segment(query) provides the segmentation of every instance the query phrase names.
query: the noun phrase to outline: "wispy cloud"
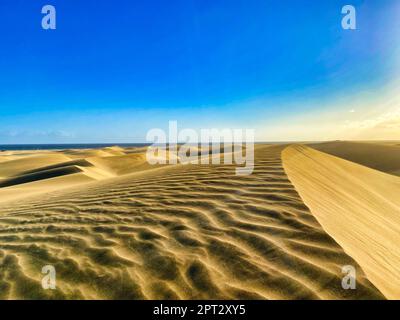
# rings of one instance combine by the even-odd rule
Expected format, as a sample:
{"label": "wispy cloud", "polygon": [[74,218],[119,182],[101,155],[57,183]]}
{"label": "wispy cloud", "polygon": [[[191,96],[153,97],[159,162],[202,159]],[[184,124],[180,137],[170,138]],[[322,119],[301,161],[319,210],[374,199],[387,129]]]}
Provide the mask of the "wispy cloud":
{"label": "wispy cloud", "polygon": [[347,121],[346,127],[350,129],[387,129],[396,128],[400,129],[400,106],[397,110],[384,113],[375,118],[371,118],[359,121]]}
{"label": "wispy cloud", "polygon": [[21,141],[32,143],[45,143],[53,141],[59,141],[71,139],[75,137],[74,133],[61,130],[16,130],[10,129],[12,130],[6,130],[0,131],[0,142],[7,143],[21,143]]}
{"label": "wispy cloud", "polygon": [[400,94],[397,92],[399,87],[399,81],[396,81],[386,89],[374,92],[374,97],[370,96],[370,92],[362,92],[355,96],[336,101],[326,109],[280,121],[279,124],[272,124],[259,130],[260,134],[258,140],[269,141],[279,140],[294,141],[345,140],[400,140]]}

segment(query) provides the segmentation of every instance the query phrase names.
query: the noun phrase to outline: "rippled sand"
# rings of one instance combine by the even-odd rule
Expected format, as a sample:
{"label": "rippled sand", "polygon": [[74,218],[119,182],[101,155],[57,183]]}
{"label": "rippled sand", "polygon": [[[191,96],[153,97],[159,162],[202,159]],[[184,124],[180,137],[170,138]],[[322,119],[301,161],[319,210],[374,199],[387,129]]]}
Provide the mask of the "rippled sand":
{"label": "rippled sand", "polygon": [[[142,149],[65,150],[58,152],[38,152],[33,154],[18,152],[0,154],[0,299],[46,299],[50,298],[71,299],[382,299],[383,295],[364,273],[355,254],[344,250],[345,246],[322,226],[305,204],[284,170],[281,154],[287,145],[257,145],[255,152],[255,170],[251,176],[236,176],[234,165],[182,165],[153,167],[148,165]],[[41,285],[42,269],[46,265],[53,265],[57,273],[57,290],[44,290]],[[354,265],[357,271],[357,290],[344,290],[341,285],[344,265]]]}

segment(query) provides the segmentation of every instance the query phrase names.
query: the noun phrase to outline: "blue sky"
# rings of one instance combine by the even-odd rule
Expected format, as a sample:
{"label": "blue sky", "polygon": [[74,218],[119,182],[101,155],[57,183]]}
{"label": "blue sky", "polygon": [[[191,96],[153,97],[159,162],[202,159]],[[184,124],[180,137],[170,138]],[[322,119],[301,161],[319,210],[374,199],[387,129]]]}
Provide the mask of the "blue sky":
{"label": "blue sky", "polygon": [[[264,132],[264,128],[272,124],[285,126],[289,119],[302,119],[303,115],[340,111],[344,108],[351,109],[350,102],[371,99],[371,93],[379,92],[397,77],[399,50],[399,6],[397,0],[352,0],[351,4],[357,8],[357,31],[341,29],[341,8],[350,1],[274,0],[170,0],[123,1],[87,0],[0,0],[0,143],[125,142],[142,142],[149,129],[156,127],[167,128],[169,120],[178,120],[179,127],[202,128],[256,128],[258,140],[277,140],[275,136]],[[57,11],[57,30],[43,30],[41,26],[41,7],[46,4],[53,4]],[[281,140],[296,140],[296,134],[283,135]],[[360,92],[369,93],[359,97]]]}

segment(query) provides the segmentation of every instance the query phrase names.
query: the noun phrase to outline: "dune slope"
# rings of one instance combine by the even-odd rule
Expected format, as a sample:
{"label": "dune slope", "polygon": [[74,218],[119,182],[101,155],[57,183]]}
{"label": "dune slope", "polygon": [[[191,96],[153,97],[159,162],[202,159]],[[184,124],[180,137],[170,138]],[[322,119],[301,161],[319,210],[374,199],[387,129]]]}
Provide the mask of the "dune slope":
{"label": "dune slope", "polygon": [[[281,156],[282,146],[258,146],[256,148],[254,173],[249,176],[236,176],[234,165],[177,165],[139,171],[57,191],[20,200],[0,203],[0,298],[125,299],[346,299],[379,299],[384,297],[365,276],[361,268],[324,230],[304,204],[283,170]],[[341,286],[342,275],[341,266],[353,264],[358,272],[358,290],[343,290]],[[54,265],[57,272],[57,290],[43,290],[40,285],[42,277],[41,268],[45,265]],[[96,161],[104,169],[112,165],[112,161]],[[112,172],[127,172],[119,165]],[[134,163],[141,159],[133,156]]]}
{"label": "dune slope", "polygon": [[336,141],[334,142],[328,142],[316,144],[311,144],[310,146],[315,149],[344,159],[381,171],[395,175],[400,176],[400,144],[394,144],[374,142],[375,143],[367,142],[358,142]]}
{"label": "dune slope", "polygon": [[305,203],[324,228],[344,249],[351,256],[358,262],[365,272],[369,279],[387,298],[400,299],[400,178],[353,163],[312,149],[304,146],[291,146],[283,151],[283,162],[285,170]]}
{"label": "dune slope", "polygon": [[[26,156],[17,157],[11,160],[1,162],[0,169],[0,178],[10,177],[17,174],[21,172],[33,170],[43,166],[49,166],[60,163],[65,162],[70,160],[70,158],[63,154],[53,153],[43,155],[41,154],[34,154]],[[3,154],[0,159],[4,157]]]}

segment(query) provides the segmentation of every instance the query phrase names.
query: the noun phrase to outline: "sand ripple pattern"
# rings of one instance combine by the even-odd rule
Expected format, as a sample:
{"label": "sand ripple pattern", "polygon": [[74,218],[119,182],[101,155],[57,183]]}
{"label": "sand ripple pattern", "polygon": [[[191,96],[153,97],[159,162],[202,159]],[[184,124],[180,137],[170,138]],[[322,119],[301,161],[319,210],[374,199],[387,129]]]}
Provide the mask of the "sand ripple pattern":
{"label": "sand ripple pattern", "polygon": [[[282,168],[281,153],[283,146],[257,146],[256,151],[256,168],[251,176],[235,176],[235,167],[227,165],[177,165],[92,183],[71,189],[46,194],[12,203],[2,204],[0,208],[0,299],[7,299],[281,299],[346,299],[381,298],[379,291],[366,279],[362,270],[322,228],[301,200]],[[341,288],[342,265],[355,265],[358,273],[357,290],[345,290]],[[45,265],[54,265],[57,272],[57,290],[43,290],[41,286],[41,268]]]}

